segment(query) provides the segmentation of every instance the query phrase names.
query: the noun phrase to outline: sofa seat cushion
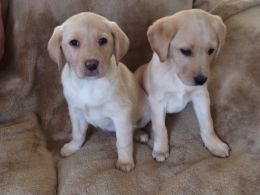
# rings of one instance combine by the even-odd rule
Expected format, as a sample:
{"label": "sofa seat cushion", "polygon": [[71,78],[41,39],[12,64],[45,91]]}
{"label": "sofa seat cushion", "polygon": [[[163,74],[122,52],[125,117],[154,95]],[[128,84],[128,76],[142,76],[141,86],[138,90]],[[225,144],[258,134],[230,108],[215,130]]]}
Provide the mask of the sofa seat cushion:
{"label": "sofa seat cushion", "polygon": [[55,194],[56,190],[56,173],[51,153],[46,149],[44,140],[42,135],[35,115],[29,115],[26,117],[20,118],[15,121],[6,123],[0,125],[0,194],[8,194],[12,195],[17,194],[21,195],[26,194],[37,194],[48,195]]}

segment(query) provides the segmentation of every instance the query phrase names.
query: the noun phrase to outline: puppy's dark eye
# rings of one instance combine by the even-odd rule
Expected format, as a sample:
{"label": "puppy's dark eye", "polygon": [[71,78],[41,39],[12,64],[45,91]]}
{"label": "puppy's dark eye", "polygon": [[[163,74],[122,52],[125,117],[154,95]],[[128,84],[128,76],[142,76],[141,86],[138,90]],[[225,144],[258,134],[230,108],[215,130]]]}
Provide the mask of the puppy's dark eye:
{"label": "puppy's dark eye", "polygon": [[215,50],[216,49],[210,48],[208,51],[208,55],[211,55]]}
{"label": "puppy's dark eye", "polygon": [[108,41],[107,38],[103,38],[105,37],[99,39],[99,45],[102,46],[106,44],[107,44]]}
{"label": "puppy's dark eye", "polygon": [[192,50],[190,49],[180,49],[181,53],[185,56],[190,57],[192,54]]}
{"label": "puppy's dark eye", "polygon": [[69,44],[73,47],[79,47],[80,46],[80,42],[78,40],[74,39],[70,41]]}

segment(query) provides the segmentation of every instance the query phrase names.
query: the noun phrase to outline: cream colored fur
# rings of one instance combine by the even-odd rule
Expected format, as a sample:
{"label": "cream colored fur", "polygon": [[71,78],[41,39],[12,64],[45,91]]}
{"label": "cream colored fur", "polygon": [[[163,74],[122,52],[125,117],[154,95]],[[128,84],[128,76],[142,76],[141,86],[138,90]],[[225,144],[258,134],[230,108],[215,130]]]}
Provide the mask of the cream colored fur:
{"label": "cream colored fur", "polygon": [[[68,156],[79,150],[85,139],[88,123],[103,129],[116,132],[118,157],[116,167],[124,171],[129,171],[134,168],[133,151],[133,129],[145,126],[149,121],[149,108],[147,98],[144,92],[139,85],[134,76],[123,63],[118,62],[124,56],[127,51],[129,43],[128,38],[116,24],[98,15],[86,12],[73,16],[66,21],[60,26],[56,27],[48,45],[50,55],[62,71],[62,82],[64,95],[68,103],[70,117],[72,124],[72,140],[61,148],[61,155]],[[87,69],[86,63],[93,59],[99,62],[98,68],[93,71]],[[77,40],[79,46],[70,46],[71,40]],[[107,43],[100,45],[100,38],[107,38]],[[64,69],[62,62],[62,55],[65,56],[66,63]]]}
{"label": "cream colored fur", "polygon": [[167,113],[175,113],[183,110],[188,102],[192,102],[199,123],[200,129],[201,137],[205,145],[211,153],[217,156],[224,157],[229,156],[229,146],[220,140],[214,131],[210,110],[210,100],[206,82],[197,82],[195,78],[202,75],[206,80],[209,76],[210,68],[211,63],[217,55],[224,42],[226,32],[226,28],[220,17],[212,15],[201,10],[187,10],[160,19],[150,26],[147,34],[151,46],[154,51],[151,61],[137,70],[136,75],[142,85],[149,96],[149,101],[151,109],[152,127],[154,136],[153,157],[158,161],[164,161],[169,155],[168,136],[165,124],[165,118]]}

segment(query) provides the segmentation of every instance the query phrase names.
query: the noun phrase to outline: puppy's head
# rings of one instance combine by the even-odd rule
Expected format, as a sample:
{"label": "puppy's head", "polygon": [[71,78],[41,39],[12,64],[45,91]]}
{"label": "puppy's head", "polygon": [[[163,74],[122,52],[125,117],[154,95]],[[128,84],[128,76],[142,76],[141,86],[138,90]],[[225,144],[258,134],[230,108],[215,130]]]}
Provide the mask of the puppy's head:
{"label": "puppy's head", "polygon": [[106,18],[89,12],[85,12],[72,16],[61,25],[56,27],[48,44],[48,49],[50,56],[58,65],[59,69],[62,69],[63,63],[63,56],[69,65],[79,78],[99,78],[104,76],[109,69],[112,55],[114,55],[117,63],[127,52],[129,45],[129,40],[125,34],[116,23],[108,21]]}
{"label": "puppy's head", "polygon": [[157,54],[159,57],[161,62],[167,61],[173,62],[176,66],[176,71],[178,76],[184,84],[192,86],[197,85],[202,85],[206,82],[209,75],[209,67],[212,61],[217,55],[221,47],[224,43],[226,32],[226,27],[222,20],[219,16],[215,16],[201,10],[185,10],[187,11],[182,11],[171,16],[165,17],[158,20],[150,26],[147,33],[150,44],[152,48]]}

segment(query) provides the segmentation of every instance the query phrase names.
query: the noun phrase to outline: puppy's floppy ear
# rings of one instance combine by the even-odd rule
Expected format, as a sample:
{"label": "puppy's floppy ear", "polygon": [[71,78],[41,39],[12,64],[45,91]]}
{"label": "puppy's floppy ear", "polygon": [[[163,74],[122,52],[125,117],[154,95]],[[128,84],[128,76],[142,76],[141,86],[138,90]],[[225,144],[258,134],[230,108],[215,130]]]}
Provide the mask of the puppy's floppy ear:
{"label": "puppy's floppy ear", "polygon": [[177,32],[177,23],[175,18],[174,15],[172,16],[167,16],[160,19],[154,22],[149,28],[147,32],[148,40],[150,44],[153,51],[156,52],[159,57],[161,62],[163,62],[167,59],[170,45],[170,43],[173,38]]}
{"label": "puppy's floppy ear", "polygon": [[214,20],[213,25],[215,29],[217,34],[218,42],[217,55],[218,55],[221,48],[224,44],[226,36],[226,32],[227,30],[226,26],[221,18],[222,17],[216,16],[214,16],[215,22]]}
{"label": "puppy's floppy ear", "polygon": [[129,40],[127,36],[120,28],[115,22],[109,22],[112,31],[112,35],[114,39],[114,52],[116,60],[117,64],[127,52],[129,47]]}
{"label": "puppy's floppy ear", "polygon": [[54,30],[54,31],[48,43],[48,51],[51,58],[54,62],[58,64],[59,71],[60,70],[61,70],[63,65],[62,62],[62,53],[61,49],[62,33],[62,26],[57,26]]}

